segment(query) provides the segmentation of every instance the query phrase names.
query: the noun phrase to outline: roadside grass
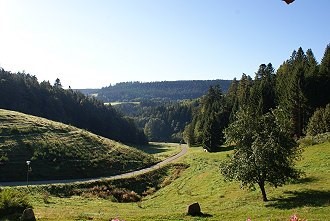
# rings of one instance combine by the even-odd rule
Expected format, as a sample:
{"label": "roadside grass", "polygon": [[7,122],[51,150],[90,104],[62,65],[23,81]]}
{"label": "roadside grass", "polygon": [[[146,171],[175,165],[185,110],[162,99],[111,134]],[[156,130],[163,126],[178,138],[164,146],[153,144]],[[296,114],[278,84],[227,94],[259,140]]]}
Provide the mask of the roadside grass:
{"label": "roadside grass", "polygon": [[[219,164],[232,150],[210,153],[203,152],[202,148],[190,148],[187,155],[178,161],[190,165],[178,178],[163,188],[135,203],[116,203],[106,199],[98,198],[88,198],[80,196],[75,196],[62,198],[50,196],[46,204],[40,194],[33,194],[33,205],[38,220],[110,220],[116,217],[124,221],[137,220],[187,220],[191,221],[204,220],[240,220],[245,221],[249,217],[252,221],[259,220],[268,220],[275,221],[290,220],[291,215],[296,214],[300,219],[315,220],[328,220],[330,212],[330,142],[305,147],[302,158],[296,166],[305,172],[305,176],[299,180],[278,188],[265,187],[270,201],[263,203],[259,189],[241,189],[238,182],[224,182],[219,171]],[[194,202],[199,202],[204,216],[200,217],[186,216],[186,206]]]}

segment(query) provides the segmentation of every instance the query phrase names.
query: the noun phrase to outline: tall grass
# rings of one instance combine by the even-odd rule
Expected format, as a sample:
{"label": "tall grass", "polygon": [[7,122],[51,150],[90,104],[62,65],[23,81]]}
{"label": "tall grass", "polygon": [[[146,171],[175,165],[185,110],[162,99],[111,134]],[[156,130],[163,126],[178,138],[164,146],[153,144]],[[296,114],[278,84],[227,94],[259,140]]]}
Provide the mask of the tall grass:
{"label": "tall grass", "polygon": [[3,217],[12,217],[10,218],[16,217],[21,215],[24,210],[28,207],[31,207],[31,203],[29,201],[27,194],[22,191],[21,191],[14,189],[5,189],[1,190],[0,188],[0,218]]}

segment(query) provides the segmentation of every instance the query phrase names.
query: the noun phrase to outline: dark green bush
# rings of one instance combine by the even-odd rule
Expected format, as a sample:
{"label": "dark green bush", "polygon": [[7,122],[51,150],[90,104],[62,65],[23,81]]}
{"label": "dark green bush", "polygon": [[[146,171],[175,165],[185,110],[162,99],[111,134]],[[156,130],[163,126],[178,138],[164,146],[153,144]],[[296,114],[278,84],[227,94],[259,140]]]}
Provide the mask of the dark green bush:
{"label": "dark green bush", "polygon": [[26,208],[31,207],[27,194],[18,190],[12,189],[0,189],[0,217],[4,217],[8,215],[17,214],[17,213],[22,214],[22,213]]}
{"label": "dark green bush", "polygon": [[325,132],[330,132],[330,104],[328,104],[325,108],[321,108],[317,109],[309,120],[309,122],[307,126],[307,135],[314,136],[318,134],[327,133]]}

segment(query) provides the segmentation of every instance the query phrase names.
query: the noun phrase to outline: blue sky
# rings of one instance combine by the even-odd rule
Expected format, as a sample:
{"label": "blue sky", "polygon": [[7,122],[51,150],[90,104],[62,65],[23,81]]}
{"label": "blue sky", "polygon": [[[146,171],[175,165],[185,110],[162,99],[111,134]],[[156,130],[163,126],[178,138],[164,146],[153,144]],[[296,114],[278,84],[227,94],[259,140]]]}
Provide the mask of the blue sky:
{"label": "blue sky", "polygon": [[301,46],[305,51],[311,47],[318,62],[322,58],[326,45],[330,43],[329,14],[330,0],[297,0],[289,5],[280,0],[133,0],[0,0],[0,67],[12,72],[23,71],[36,76],[40,81],[48,80],[52,83],[59,77],[64,87],[81,88],[98,88],[125,81],[151,81],[227,79],[240,78],[243,72],[253,77],[260,64],[271,62],[276,69],[284,60],[288,59],[293,51]]}

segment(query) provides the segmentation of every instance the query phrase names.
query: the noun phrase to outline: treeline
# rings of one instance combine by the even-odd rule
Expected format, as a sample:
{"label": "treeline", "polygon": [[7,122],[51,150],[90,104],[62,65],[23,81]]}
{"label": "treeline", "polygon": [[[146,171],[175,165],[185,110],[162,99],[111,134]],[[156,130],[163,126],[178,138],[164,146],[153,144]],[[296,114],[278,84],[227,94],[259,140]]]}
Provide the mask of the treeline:
{"label": "treeline", "polygon": [[82,90],[82,92],[89,93],[87,92],[97,93],[97,98],[105,102],[111,102],[120,101],[124,102],[133,101],[154,100],[161,101],[174,101],[188,99],[194,99],[200,97],[205,94],[210,86],[221,85],[221,88],[226,92],[231,82],[230,80],[192,80],[190,81],[173,81],[151,82],[144,83],[138,82],[131,82],[119,83],[112,86],[105,87],[97,91],[93,90]]}
{"label": "treeline", "polygon": [[129,143],[141,144],[148,142],[143,132],[137,128],[132,120],[123,118],[119,113],[110,106],[106,106],[100,101],[92,97],[88,97],[80,92],[69,89],[66,90],[62,88],[60,80],[58,78],[52,86],[47,80],[39,83],[36,77],[25,73],[9,73],[0,67],[0,108],[17,111],[38,116],[76,126],[87,130],[99,135],[118,141]]}
{"label": "treeline", "polygon": [[[330,116],[330,99],[330,45],[328,45],[320,64],[316,60],[311,49],[307,49],[306,54],[301,47],[292,53],[291,57],[282,64],[276,72],[271,63],[267,65],[261,64],[253,79],[244,73],[239,81],[234,78],[225,96],[219,86],[211,87],[207,93],[201,100],[199,108],[194,112],[192,121],[186,128],[184,132],[185,141],[192,145],[202,145],[211,151],[219,147],[225,141],[224,130],[228,125],[236,120],[237,112],[242,109],[252,111],[256,121],[263,115],[270,112],[275,109],[281,109],[281,119],[288,127],[292,136],[298,138],[307,134],[311,134],[317,131],[329,132]],[[322,128],[312,128],[321,125]]]}
{"label": "treeline", "polygon": [[169,102],[165,102],[145,101],[137,103],[123,103],[112,106],[117,110],[127,116],[128,116],[134,120],[139,128],[143,130],[149,141],[181,142],[183,139],[182,134],[186,125],[191,122],[193,109],[198,105],[198,100],[184,100],[176,102],[173,101]]}

